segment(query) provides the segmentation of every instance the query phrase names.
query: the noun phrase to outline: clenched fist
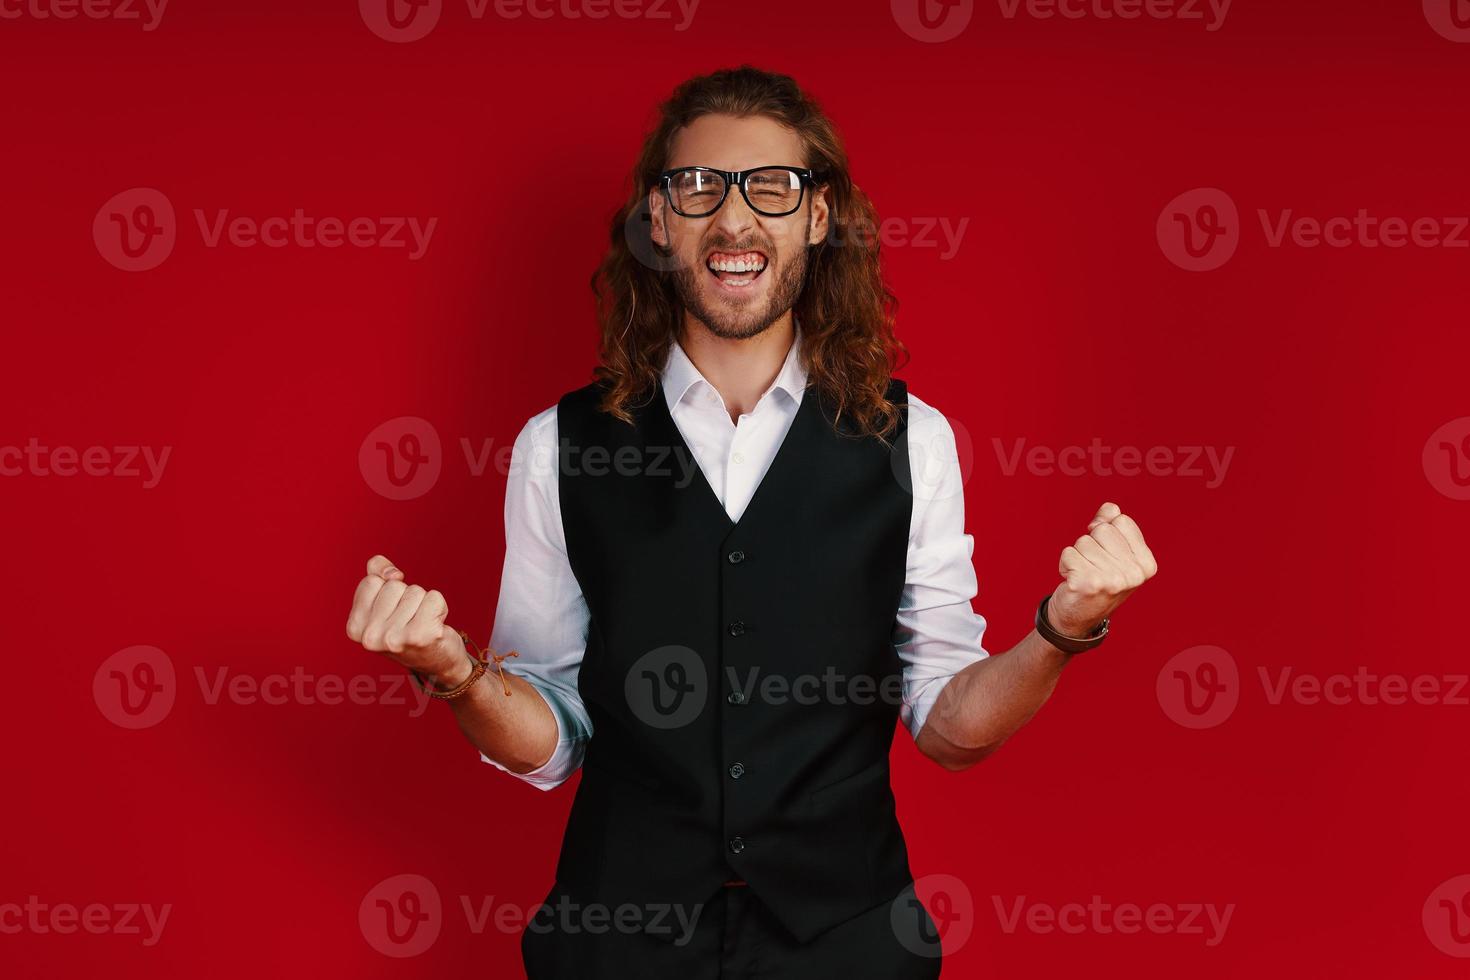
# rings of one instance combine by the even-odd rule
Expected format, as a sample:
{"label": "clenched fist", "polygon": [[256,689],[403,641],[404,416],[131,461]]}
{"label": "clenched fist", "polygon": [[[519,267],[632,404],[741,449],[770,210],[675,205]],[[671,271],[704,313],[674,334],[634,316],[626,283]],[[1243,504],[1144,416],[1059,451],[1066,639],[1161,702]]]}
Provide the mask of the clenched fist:
{"label": "clenched fist", "polygon": [[1157,572],[1157,564],[1137,524],[1113,502],[1103,504],[1089,525],[1088,532],[1062,551],[1058,571],[1064,578],[1047,604],[1047,618],[1058,632],[1071,637],[1086,637],[1135,590]]}
{"label": "clenched fist", "polygon": [[382,653],[403,666],[428,678],[462,678],[470,673],[468,656],[462,639],[455,630],[446,626],[447,604],[440,592],[406,584],[403,574],[384,556],[376,555],[367,562],[367,573],[357,586],[346,627],[347,636],[370,651]]}

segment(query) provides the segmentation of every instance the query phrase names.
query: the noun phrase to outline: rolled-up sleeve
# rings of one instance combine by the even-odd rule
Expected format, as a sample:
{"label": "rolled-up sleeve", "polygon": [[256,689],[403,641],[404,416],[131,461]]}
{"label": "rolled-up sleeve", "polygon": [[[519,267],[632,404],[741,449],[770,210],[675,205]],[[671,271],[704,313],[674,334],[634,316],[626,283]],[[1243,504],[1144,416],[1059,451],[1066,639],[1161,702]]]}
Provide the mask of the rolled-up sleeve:
{"label": "rolled-up sleeve", "polygon": [[567,780],[581,765],[593,726],[577,689],[577,677],[585,650],[589,611],[568,560],[559,506],[556,453],[556,406],[529,419],[515,440],[508,477],[505,505],[506,548],[491,644],[498,651],[517,651],[517,657],[505,665],[536,688],[551,709],[559,729],[556,749],[547,763],[530,772],[516,773],[481,752],[481,759],[541,789],[550,790]]}
{"label": "rolled-up sleeve", "polygon": [[903,665],[904,702],[899,712],[902,721],[916,739],[946,684],[957,672],[989,655],[982,644],[986,621],[970,607],[979,587],[971,560],[975,541],[964,530],[964,478],[954,430],[942,414],[909,393],[908,443],[913,504],[906,575],[895,626],[894,643]]}

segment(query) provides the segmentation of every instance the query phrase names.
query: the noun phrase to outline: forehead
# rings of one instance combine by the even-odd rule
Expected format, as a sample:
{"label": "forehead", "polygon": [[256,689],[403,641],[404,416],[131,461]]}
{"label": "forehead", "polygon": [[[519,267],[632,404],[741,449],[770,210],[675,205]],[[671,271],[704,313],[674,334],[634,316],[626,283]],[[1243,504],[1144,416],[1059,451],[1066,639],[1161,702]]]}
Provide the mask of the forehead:
{"label": "forehead", "polygon": [[726,115],[705,115],[679,130],[674,137],[667,169],[691,166],[701,166],[732,171],[740,171],[766,165],[806,166],[801,140],[795,131],[766,116],[737,117]]}

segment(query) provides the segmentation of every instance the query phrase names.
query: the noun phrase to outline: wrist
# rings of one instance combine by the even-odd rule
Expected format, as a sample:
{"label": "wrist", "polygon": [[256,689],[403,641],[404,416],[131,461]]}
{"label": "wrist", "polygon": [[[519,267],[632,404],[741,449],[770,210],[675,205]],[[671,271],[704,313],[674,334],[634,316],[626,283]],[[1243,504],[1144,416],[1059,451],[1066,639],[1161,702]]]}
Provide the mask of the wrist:
{"label": "wrist", "polygon": [[422,680],[437,690],[450,690],[465,682],[476,667],[458,631],[446,625],[438,649],[442,653],[428,668],[417,671]]}
{"label": "wrist", "polygon": [[475,668],[467,655],[462,654],[457,657],[453,657],[438,668],[419,672],[423,680],[437,690],[451,690],[464,682]]}
{"label": "wrist", "polygon": [[1051,608],[1052,596],[1047,596],[1038,606],[1035,617],[1035,628],[1041,639],[1059,651],[1069,655],[1080,653],[1098,646],[1107,637],[1109,621],[1106,617],[1092,624],[1070,620],[1067,616],[1054,617]]}
{"label": "wrist", "polygon": [[1066,637],[1076,639],[1086,639],[1098,628],[1103,619],[1096,619],[1086,622],[1066,618],[1057,615],[1049,602],[1046,612],[1046,622],[1058,633]]}

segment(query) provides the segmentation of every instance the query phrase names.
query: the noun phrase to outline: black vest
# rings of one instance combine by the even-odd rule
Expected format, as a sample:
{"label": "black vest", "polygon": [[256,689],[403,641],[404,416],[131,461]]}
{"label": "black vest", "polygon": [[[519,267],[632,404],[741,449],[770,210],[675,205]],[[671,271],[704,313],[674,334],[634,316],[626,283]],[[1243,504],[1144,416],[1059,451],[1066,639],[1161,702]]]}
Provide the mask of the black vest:
{"label": "black vest", "polygon": [[[558,882],[583,901],[607,906],[703,905],[730,879],[743,879],[800,942],[896,896],[912,879],[889,780],[889,753],[899,713],[901,666],[892,639],[905,574],[911,510],[904,410],[891,446],[835,429],[831,410],[809,386],[782,445],[739,522],[731,522],[671,418],[661,384],[629,425],[597,410],[601,388],[596,383],[565,395],[558,404],[559,496],[569,561],[591,613],[578,684],[593,726],[557,869]],[[887,398],[902,405],[907,387],[895,379]]]}

